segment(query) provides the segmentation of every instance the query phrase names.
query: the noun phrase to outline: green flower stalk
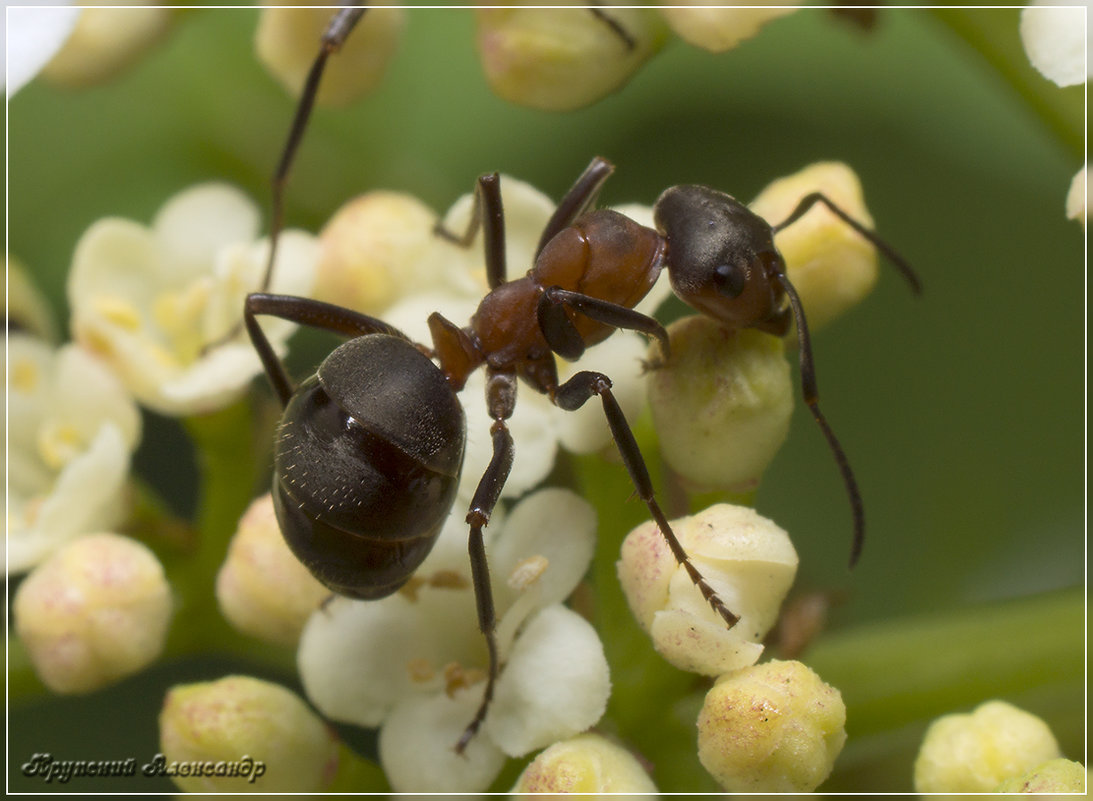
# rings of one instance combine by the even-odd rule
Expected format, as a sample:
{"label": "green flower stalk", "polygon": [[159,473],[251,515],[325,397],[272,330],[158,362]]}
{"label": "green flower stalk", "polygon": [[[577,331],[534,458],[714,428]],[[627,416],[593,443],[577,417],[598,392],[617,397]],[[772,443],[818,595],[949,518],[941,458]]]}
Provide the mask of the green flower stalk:
{"label": "green flower stalk", "polygon": [[105,533],[83,536],[58,550],[20,584],[13,601],[14,628],[43,683],[56,693],[88,693],[140,671],[156,660],[163,650],[172,609],[170,592],[162,567],[150,550],[136,541],[115,534]]}

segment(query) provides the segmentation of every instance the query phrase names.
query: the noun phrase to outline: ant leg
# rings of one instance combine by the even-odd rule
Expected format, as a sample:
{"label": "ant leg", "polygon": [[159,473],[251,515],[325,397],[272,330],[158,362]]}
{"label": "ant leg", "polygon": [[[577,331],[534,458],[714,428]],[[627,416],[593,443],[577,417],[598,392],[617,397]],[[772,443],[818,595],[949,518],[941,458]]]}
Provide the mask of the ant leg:
{"label": "ant leg", "polygon": [[535,252],[535,260],[546,245],[557,233],[566,228],[591,207],[604,183],[615,169],[612,163],[597,155],[590,163],[562,198],[544,229]]}
{"label": "ant leg", "polygon": [[338,306],[311,299],[293,296],[252,293],[247,296],[244,306],[244,324],[267,375],[282,405],[286,406],[294,391],[292,382],[257,321],[256,315],[262,314],[352,337],[375,333],[387,334],[409,340],[401,331],[378,319]]}
{"label": "ant leg", "polygon": [[777,225],[772,226],[772,231],[776,233],[793,224],[817,203],[822,203],[845,223],[866,239],[885,255],[890,262],[899,270],[916,294],[921,294],[922,288],[920,279],[913,269],[896,251],[873,232],[854,219],[821,192],[814,192],[805,196],[787,218]]}
{"label": "ant leg", "polygon": [[693,564],[672,530],[670,525],[655,499],[651,480],[643,458],[623,413],[612,393],[610,379],[601,373],[581,371],[550,393],[552,401],[561,408],[571,412],[578,409],[593,395],[599,395],[614,440],[639,496],[643,500],[676,559],[684,568],[711,608],[722,618],[730,629],[739,621],[739,616],[731,612]]}
{"label": "ant leg", "polygon": [[845,452],[819,408],[818,401],[818,390],[808,328],[802,304],[796,290],[784,274],[774,273],[787,296],[795,319],[798,339],[799,363],[803,398],[811,413],[826,438],[841,473],[851,505],[853,518],[853,536],[849,566],[853,567],[860,556],[864,541],[864,512],[862,499],[857,483]]}
{"label": "ant leg", "polygon": [[339,10],[334,16],[321,38],[320,50],[307,76],[281,157],[272,179],[272,203],[270,249],[262,289],[267,290],[270,285],[275,259],[278,239],[283,225],[283,195],[289,172],[310,117],[326,62],[330,55],[338,51],[367,9],[350,7]]}
{"label": "ant leg", "polygon": [[486,640],[489,657],[489,672],[483,698],[474,718],[464,731],[455,747],[456,753],[462,753],[479,729],[485,718],[494,693],[494,688],[499,672],[499,657],[495,635],[496,616],[482,531],[487,524],[510,472],[514,454],[513,440],[505,422],[513,412],[516,394],[516,378],[514,373],[491,373],[487,380],[487,405],[494,422],[491,428],[493,447],[492,458],[476,489],[466,519],[470,526],[469,551],[479,626]]}
{"label": "ant leg", "polygon": [[506,281],[505,236],[503,206],[501,196],[499,174],[495,172],[480,176],[476,183],[472,215],[464,232],[460,234],[449,231],[439,221],[434,228],[435,234],[463,248],[469,248],[480,227],[483,231],[485,263],[488,287],[494,289]]}
{"label": "ant leg", "polygon": [[536,310],[539,327],[552,350],[567,359],[576,361],[585,351],[585,343],[573,322],[565,313],[567,307],[594,321],[616,328],[637,331],[657,338],[660,343],[665,359],[669,357],[669,339],[665,328],[655,319],[629,307],[553,286],[546,289],[540,297]]}

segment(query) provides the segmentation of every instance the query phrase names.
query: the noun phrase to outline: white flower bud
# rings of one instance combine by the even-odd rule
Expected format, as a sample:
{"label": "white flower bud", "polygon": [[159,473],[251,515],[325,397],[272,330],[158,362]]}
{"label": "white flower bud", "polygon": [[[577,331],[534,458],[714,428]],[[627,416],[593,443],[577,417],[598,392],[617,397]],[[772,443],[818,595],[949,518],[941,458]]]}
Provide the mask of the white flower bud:
{"label": "white flower bud", "polygon": [[160,747],[167,761],[195,765],[249,765],[255,769],[248,773],[192,770],[171,779],[186,792],[254,792],[271,791],[287,793],[317,792],[325,789],[333,777],[338,763],[338,742],[334,733],[297,695],[279,685],[246,676],[229,676],[216,681],[174,686],[168,693],[159,717]]}
{"label": "white flower bud", "polygon": [[543,110],[566,111],[589,105],[623,86],[642,64],[661,47],[666,32],[662,23],[650,10],[611,7],[598,16],[586,9],[534,8],[509,7],[481,9],[477,13],[477,45],[487,80],[495,93],[506,100]]}
{"label": "white flower bud", "polygon": [[1024,775],[1004,781],[994,789],[994,793],[1019,793],[1039,795],[1053,795],[1067,793],[1081,794],[1085,792],[1087,781],[1087,770],[1081,763],[1060,758],[1048,761]]}
{"label": "white flower bud", "polygon": [[[788,276],[801,298],[810,331],[814,332],[859,302],[872,290],[877,278],[877,254],[874,246],[821,203],[816,203],[803,217],[775,235],[775,244],[785,259]],[[819,162],[769,184],[748,207],[773,226],[783,222],[806,194],[820,191],[856,221],[870,229],[874,223],[865,206],[859,178],[847,165],[836,162]]]}
{"label": "white flower bud", "polygon": [[331,594],[299,561],[285,543],[275,516],[271,497],[268,493],[253,502],[240,521],[239,527],[230,544],[227,557],[217,576],[216,595],[224,616],[239,630],[269,642],[286,645],[295,645],[310,614]]}
{"label": "white flower bud", "polygon": [[[403,9],[375,7],[366,13],[335,56],[327,60],[316,98],[317,105],[344,106],[373,89],[380,81],[399,44],[406,17]],[[314,8],[272,7],[263,9],[255,37],[256,54],[263,65],[292,95],[299,96],[320,48],[320,40],[337,10],[328,6]]]}
{"label": "white flower bud", "polygon": [[754,488],[787,435],[795,394],[782,339],[750,328],[729,333],[715,320],[699,314],[679,320],[669,326],[671,359],[648,375],[647,392],[664,459],[688,486],[699,491],[715,489],[746,491]]}
{"label": "white flower bud", "polygon": [[845,725],[846,711],[839,692],[825,683],[811,670],[800,662],[771,661],[722,676],[708,693],[698,720],[698,756],[703,765],[727,791],[755,793],[811,792],[827,778],[846,739]]}
{"label": "white flower bud", "polygon": [[1070,86],[1083,83],[1088,75],[1085,13],[1080,5],[1069,7],[1036,7],[1055,5],[1041,1],[1022,9],[1019,29],[1022,42],[1031,63],[1044,76],[1060,86]]}
{"label": "white flower bud", "polygon": [[13,602],[16,633],[22,641],[39,676],[49,689],[61,693],[89,692],[143,669],[159,656],[164,646],[171,610],[171,596],[162,568],[150,550],[140,543],[119,535],[103,533],[85,536],[63,547],[21,582]]}
{"label": "white flower bud", "polygon": [[983,703],[970,713],[945,715],[934,721],[927,730],[914,765],[914,786],[917,792],[944,793],[990,792],[1004,780],[1021,776],[1047,761],[1061,756],[1058,744],[1047,725],[1039,718],[1004,701],[996,700]]}
{"label": "white flower bud", "polygon": [[679,565],[655,524],[649,521],[633,530],[623,542],[618,569],[620,582],[636,619],[651,637],[658,652],[679,669],[715,676],[755,663],[764,648],[759,642],[777,619],[779,607],[795,576],[798,557],[785,531],[750,508],[719,503],[694,516],[672,521],[673,530],[692,562],[732,613],[741,617],[731,630],[708,604],[683,567]]}
{"label": "white flower bud", "polygon": [[636,757],[624,748],[597,734],[587,733],[552,745],[542,752],[525,768],[511,792],[521,794],[598,793],[616,793],[655,794],[657,789],[646,771]]}
{"label": "white flower bud", "polygon": [[176,17],[176,10],[149,4],[143,7],[139,1],[133,2],[126,0],[124,8],[95,7],[83,9],[71,34],[61,48],[43,68],[42,75],[48,81],[71,88],[82,88],[105,82],[115,77],[139,59],[150,49],[161,41],[171,29]]}
{"label": "white flower bud", "polygon": [[762,27],[770,21],[791,13],[797,9],[785,6],[778,0],[769,0],[771,7],[763,9],[764,2],[747,2],[745,7],[737,8],[718,0],[704,0],[700,2],[689,0],[685,3],[678,2],[660,10],[675,33],[689,43],[713,52],[720,52],[733,48],[741,42],[756,35]]}

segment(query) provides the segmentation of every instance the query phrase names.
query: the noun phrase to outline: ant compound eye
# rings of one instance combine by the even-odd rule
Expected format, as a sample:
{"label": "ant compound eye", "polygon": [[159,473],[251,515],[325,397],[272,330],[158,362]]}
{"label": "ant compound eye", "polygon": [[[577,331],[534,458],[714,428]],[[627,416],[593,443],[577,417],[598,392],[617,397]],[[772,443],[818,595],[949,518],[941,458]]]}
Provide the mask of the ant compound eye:
{"label": "ant compound eye", "polygon": [[730,298],[738,298],[746,286],[747,280],[746,272],[739,264],[719,264],[714,271],[714,281],[720,293]]}

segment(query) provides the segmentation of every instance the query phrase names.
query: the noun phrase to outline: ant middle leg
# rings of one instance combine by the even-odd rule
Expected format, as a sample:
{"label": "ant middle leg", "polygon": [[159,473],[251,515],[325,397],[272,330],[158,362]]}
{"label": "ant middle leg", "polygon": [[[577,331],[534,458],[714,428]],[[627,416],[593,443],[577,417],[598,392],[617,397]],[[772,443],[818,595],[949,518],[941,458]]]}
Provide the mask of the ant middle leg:
{"label": "ant middle leg", "polygon": [[739,616],[731,612],[693,564],[672,529],[666,517],[656,501],[649,473],[631,429],[611,391],[611,380],[601,372],[581,371],[550,393],[552,401],[561,408],[571,412],[578,409],[593,395],[599,395],[615,443],[638,494],[647,507],[674,556],[710,606],[724,621],[730,629],[739,621]]}
{"label": "ant middle leg", "polygon": [[494,422],[491,428],[493,454],[473,496],[466,519],[470,527],[468,546],[479,627],[486,640],[489,659],[488,676],[482,699],[474,717],[461,736],[455,747],[456,752],[461,754],[482,725],[492,701],[495,686],[500,670],[500,659],[495,634],[496,616],[482,530],[487,525],[509,475],[514,457],[514,443],[505,421],[510,418],[515,407],[516,377],[513,373],[490,372],[487,379],[487,404],[490,415]]}

